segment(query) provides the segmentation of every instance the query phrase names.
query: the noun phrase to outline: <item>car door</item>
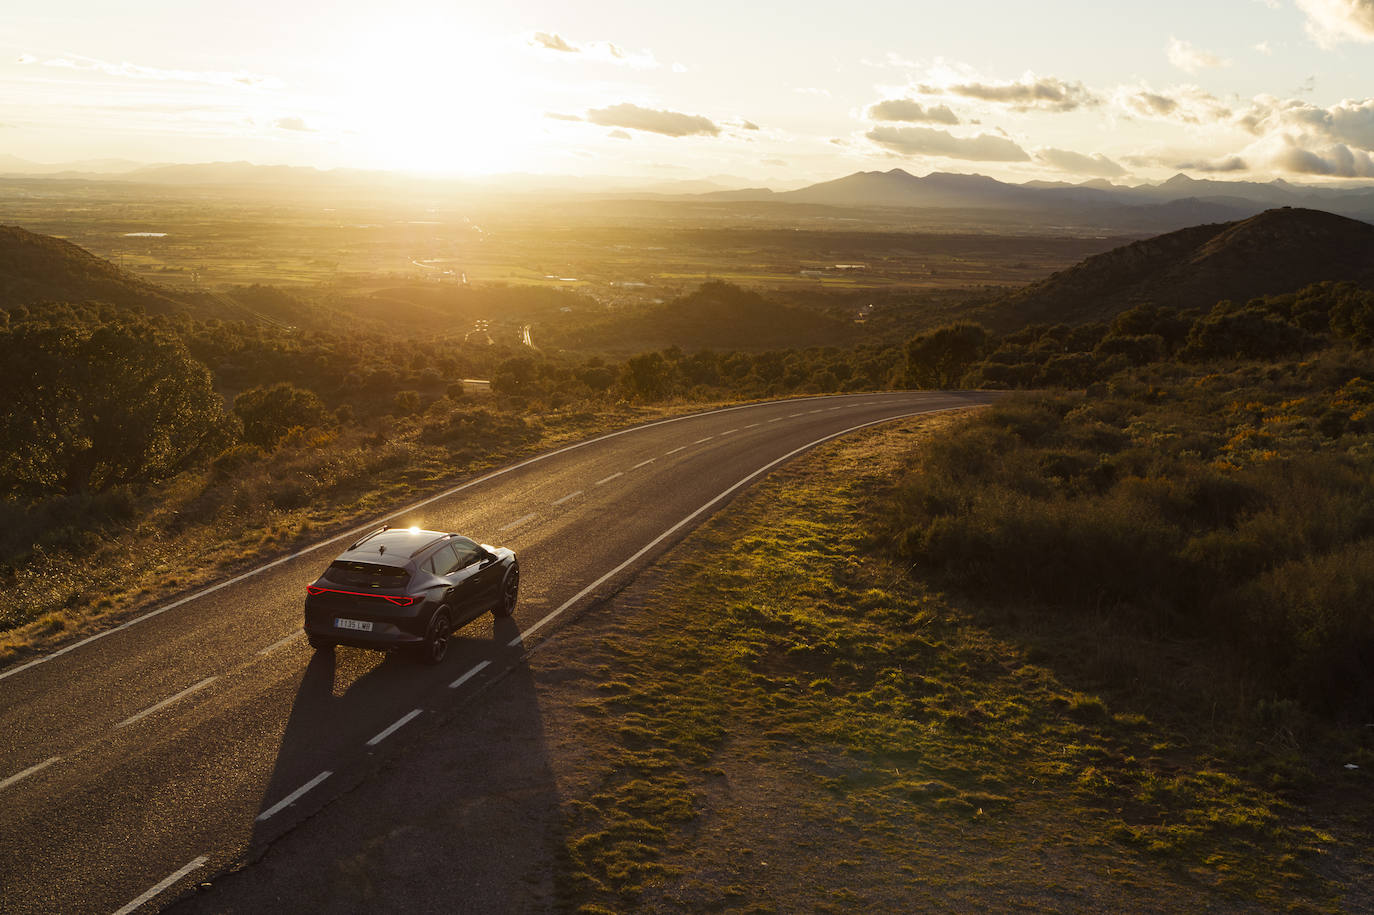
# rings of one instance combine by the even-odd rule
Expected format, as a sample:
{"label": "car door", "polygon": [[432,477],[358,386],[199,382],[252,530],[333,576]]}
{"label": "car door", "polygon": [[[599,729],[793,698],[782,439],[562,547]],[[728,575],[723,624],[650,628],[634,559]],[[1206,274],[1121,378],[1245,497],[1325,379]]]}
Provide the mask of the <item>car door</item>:
{"label": "car door", "polygon": [[480,592],[481,584],[476,575],[477,567],[468,551],[457,549],[451,540],[438,549],[432,558],[435,574],[445,578],[449,584],[449,604],[455,615],[455,622],[479,615],[484,610]]}
{"label": "car door", "polygon": [[491,609],[498,597],[501,577],[501,568],[492,555],[474,542],[463,538],[455,538],[451,543],[456,553],[461,559],[464,568],[470,570],[470,595],[478,612],[484,612]]}

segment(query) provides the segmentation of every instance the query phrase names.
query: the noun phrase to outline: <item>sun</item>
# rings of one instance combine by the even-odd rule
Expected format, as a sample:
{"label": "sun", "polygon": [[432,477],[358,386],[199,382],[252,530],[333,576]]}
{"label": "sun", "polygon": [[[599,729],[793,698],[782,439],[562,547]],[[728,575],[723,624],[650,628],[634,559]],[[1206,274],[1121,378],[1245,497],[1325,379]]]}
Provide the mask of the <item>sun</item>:
{"label": "sun", "polygon": [[418,29],[411,33],[393,36],[371,43],[371,56],[339,94],[339,116],[362,158],[379,168],[445,174],[485,174],[526,169],[533,160],[540,137],[540,116],[523,99],[524,74],[519,71],[520,55],[499,41],[480,40],[460,33],[431,33]]}

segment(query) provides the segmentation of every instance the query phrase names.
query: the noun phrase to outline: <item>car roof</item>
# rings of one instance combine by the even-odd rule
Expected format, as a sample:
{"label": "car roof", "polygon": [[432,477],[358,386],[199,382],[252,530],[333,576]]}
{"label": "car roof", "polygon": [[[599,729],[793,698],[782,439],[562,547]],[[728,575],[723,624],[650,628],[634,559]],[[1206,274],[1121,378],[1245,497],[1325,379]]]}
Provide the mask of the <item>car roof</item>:
{"label": "car roof", "polygon": [[337,559],[344,560],[364,561],[386,565],[405,565],[414,554],[439,541],[457,536],[451,533],[415,528],[382,529],[368,535],[340,555]]}

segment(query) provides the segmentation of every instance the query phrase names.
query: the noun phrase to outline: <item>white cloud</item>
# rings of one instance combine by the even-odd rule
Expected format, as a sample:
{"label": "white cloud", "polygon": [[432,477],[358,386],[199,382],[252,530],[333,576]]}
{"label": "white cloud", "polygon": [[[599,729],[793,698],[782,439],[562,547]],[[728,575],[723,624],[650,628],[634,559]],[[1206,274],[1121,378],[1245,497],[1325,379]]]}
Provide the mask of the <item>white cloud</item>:
{"label": "white cloud", "polygon": [[1273,55],[1273,49],[1268,41],[1261,41],[1253,46],[1253,49],[1265,55]]}
{"label": "white cloud", "polygon": [[931,95],[948,94],[1006,106],[1017,112],[1033,110],[1067,112],[1099,104],[1101,99],[1079,82],[1072,83],[1053,77],[1038,77],[1028,72],[1017,82],[961,82],[944,85],[923,84],[918,88],[922,94]]}
{"label": "white cloud", "polygon": [[1231,62],[1206,51],[1194,47],[1191,43],[1171,36],[1166,51],[1169,63],[1191,74],[1203,69],[1219,68],[1229,66]]}
{"label": "white cloud", "polygon": [[1067,150],[1051,148],[1037,150],[1036,158],[1048,165],[1058,170],[1075,174],[1109,178],[1124,176],[1128,171],[1119,164],[1100,154],[1087,155]]}
{"label": "white cloud", "polygon": [[798,87],[793,89],[795,93],[807,95],[812,95],[827,98],[833,97],[830,91],[822,88],[812,87]]}
{"label": "white cloud", "polygon": [[[284,86],[281,80],[274,77],[244,72],[171,70],[124,62],[117,63],[76,55],[54,58],[41,61],[42,66],[100,73],[111,76],[147,80],[201,83],[222,86],[264,89],[278,89]],[[16,62],[23,64],[39,63],[38,58],[23,53]]]}
{"label": "white cloud", "polygon": [[544,117],[549,119],[573,122],[579,122],[584,121],[582,117],[578,115],[555,112],[545,112]]}
{"label": "white cloud", "polygon": [[1344,41],[1361,42],[1374,42],[1374,0],[1296,0],[1297,5],[1307,16],[1306,29],[1318,44],[1329,47]]}
{"label": "white cloud", "polygon": [[[579,55],[577,59],[613,64],[639,69],[654,69],[661,66],[650,50],[643,50],[636,52],[629,51],[609,41],[591,41],[580,46],[571,43],[556,33],[535,31],[527,42],[530,47],[557,52],[561,55]],[[676,64],[673,69],[678,72]]]}
{"label": "white cloud", "polygon": [[1215,96],[1196,86],[1176,86],[1157,91],[1147,84],[1142,83],[1134,86],[1119,86],[1113,94],[1113,106],[1127,116],[1193,125],[1202,125],[1228,122],[1233,116],[1233,111]]}
{"label": "white cloud", "polygon": [[874,120],[922,123],[939,123],[957,125],[961,122],[951,109],[943,105],[927,107],[912,99],[901,98],[884,100],[874,104],[868,110],[868,117]]}
{"label": "white cloud", "polygon": [[617,129],[606,134],[610,138],[625,140],[631,140],[632,136],[624,130]]}
{"label": "white cloud", "polygon": [[[1296,137],[1324,143],[1347,145],[1363,150],[1374,151],[1374,98],[1359,100],[1346,100],[1328,107],[1322,107],[1297,99],[1282,100],[1267,96],[1258,96],[1248,110],[1236,120],[1238,125],[1255,135],[1262,136],[1283,132]],[[1305,139],[1301,145],[1314,145]]]}
{"label": "white cloud", "polygon": [[620,127],[678,137],[698,135],[717,136],[721,129],[708,118],[664,110],[649,109],[630,103],[622,103],[605,108],[589,110],[585,118],[590,122],[601,126]]}
{"label": "white cloud", "polygon": [[556,33],[548,33],[536,30],[531,37],[530,42],[532,46],[565,53],[579,53],[580,49],[571,45]]}
{"label": "white cloud", "polygon": [[1005,137],[986,134],[965,138],[954,136],[947,131],[920,127],[900,127],[878,126],[867,132],[865,138],[886,149],[906,156],[917,155],[936,156],[974,161],[1029,161],[1030,156],[1013,141]]}
{"label": "white cloud", "polygon": [[281,117],[272,122],[273,127],[284,130],[303,132],[316,132],[314,128],[309,127],[301,117]]}

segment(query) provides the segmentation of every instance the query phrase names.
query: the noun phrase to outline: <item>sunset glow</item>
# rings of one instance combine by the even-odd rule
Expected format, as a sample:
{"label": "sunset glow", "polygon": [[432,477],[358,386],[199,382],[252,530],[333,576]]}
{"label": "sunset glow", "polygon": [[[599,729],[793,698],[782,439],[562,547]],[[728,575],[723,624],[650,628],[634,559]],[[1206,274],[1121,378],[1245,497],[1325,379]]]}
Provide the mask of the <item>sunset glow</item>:
{"label": "sunset glow", "polygon": [[869,2],[850,7],[802,3],[785,16],[710,0],[677,17],[647,5],[516,3],[499,9],[423,2],[315,4],[249,2],[234,8],[147,2],[118,7],[86,0],[58,17],[35,12],[12,13],[0,34],[0,152],[35,164],[127,159],[138,163],[226,161],[413,171],[442,175],[578,174],[675,180],[725,176],[739,183],[800,184],[861,169],[974,171],[1009,180],[1158,180],[1180,171],[1256,179],[1361,179],[1374,177],[1373,9],[1368,0],[1234,0],[1202,7],[1170,0],[1121,15],[1098,4],[1069,0],[1034,8],[1000,2],[961,4]]}

